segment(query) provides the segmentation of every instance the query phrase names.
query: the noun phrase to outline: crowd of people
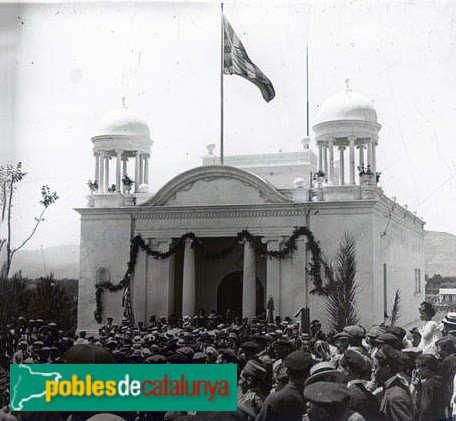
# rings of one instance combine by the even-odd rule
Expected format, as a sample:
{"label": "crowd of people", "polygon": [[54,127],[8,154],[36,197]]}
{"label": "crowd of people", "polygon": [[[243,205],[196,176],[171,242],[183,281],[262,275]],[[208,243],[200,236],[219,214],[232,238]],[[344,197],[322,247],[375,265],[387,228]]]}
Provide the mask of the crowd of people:
{"label": "crowd of people", "polygon": [[[431,304],[423,302],[419,309],[421,325],[408,331],[398,326],[378,325],[366,329],[360,325],[346,326],[342,331],[325,334],[319,321],[312,321],[308,333],[303,332],[299,324],[290,318],[270,320],[258,318],[248,321],[233,317],[229,314],[222,316],[213,311],[207,317],[202,311],[197,316],[156,320],[153,316],[146,325],[140,323],[134,326],[126,319],[116,325],[111,318],[99,331],[99,335],[89,338],[85,331],[76,335],[60,331],[55,323],[21,318],[2,338],[2,354],[0,378],[1,420],[66,420],[70,421],[123,420],[129,421],[152,420],[225,420],[287,421],[291,420],[330,421],[406,421],[451,420],[456,413],[455,387],[456,359],[456,313],[448,313],[440,324],[434,321],[435,311]],[[28,363],[58,364],[69,363],[176,364],[237,364],[238,372],[237,412],[157,412],[97,414],[84,412],[64,413],[9,413],[9,364]]]}

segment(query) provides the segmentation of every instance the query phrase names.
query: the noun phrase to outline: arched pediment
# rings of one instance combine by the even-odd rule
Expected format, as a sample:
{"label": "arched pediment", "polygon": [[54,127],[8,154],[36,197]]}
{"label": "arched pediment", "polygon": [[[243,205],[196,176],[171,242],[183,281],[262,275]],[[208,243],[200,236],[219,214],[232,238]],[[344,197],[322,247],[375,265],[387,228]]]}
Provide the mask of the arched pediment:
{"label": "arched pediment", "polygon": [[272,185],[260,177],[247,171],[233,167],[217,165],[218,166],[204,166],[195,168],[182,173],[175,177],[166,184],[150,199],[140,206],[184,206],[253,204],[274,203],[288,203],[292,201],[281,193]]}

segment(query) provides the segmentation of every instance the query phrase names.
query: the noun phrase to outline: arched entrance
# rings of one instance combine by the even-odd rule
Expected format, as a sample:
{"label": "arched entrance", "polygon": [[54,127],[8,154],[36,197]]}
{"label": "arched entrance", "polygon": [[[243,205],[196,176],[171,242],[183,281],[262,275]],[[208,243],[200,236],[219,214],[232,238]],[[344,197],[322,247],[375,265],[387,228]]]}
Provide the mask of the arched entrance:
{"label": "arched entrance", "polygon": [[[217,292],[217,312],[224,315],[228,308],[237,316],[242,316],[242,295],[243,273],[242,271],[236,271],[230,273],[223,278],[218,287]],[[265,295],[263,286],[257,277],[256,282],[256,313],[257,315],[264,311],[264,300]]]}

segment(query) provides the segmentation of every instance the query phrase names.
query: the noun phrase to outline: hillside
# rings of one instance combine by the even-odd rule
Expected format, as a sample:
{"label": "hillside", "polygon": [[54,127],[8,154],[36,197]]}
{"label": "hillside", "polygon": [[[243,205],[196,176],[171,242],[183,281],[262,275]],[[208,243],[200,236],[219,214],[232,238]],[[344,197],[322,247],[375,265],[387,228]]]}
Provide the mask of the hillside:
{"label": "hillside", "polygon": [[[40,249],[36,250],[20,250],[16,255],[13,261],[12,274],[21,270],[24,277],[32,278],[36,278],[52,272],[57,280],[67,278],[74,279],[78,279],[79,275],[79,245],[64,245],[62,246],[43,248],[43,254]],[[46,273],[44,272],[43,255],[46,267]]]}
{"label": "hillside", "polygon": [[425,272],[430,278],[435,274],[439,274],[442,276],[456,276],[456,236],[448,233],[432,231],[429,231],[426,236],[425,243],[425,255],[426,261],[425,268]]}

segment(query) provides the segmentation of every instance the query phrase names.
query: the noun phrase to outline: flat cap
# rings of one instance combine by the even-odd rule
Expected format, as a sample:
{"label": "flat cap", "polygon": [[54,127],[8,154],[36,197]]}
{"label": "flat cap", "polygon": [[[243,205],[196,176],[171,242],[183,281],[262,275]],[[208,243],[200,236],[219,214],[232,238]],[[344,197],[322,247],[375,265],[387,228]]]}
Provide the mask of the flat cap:
{"label": "flat cap", "polygon": [[267,372],[266,368],[259,362],[254,360],[249,360],[243,369],[243,372],[248,375],[252,377],[260,380],[264,380],[266,378]]}
{"label": "flat cap", "polygon": [[367,336],[374,339],[376,338],[381,334],[385,332],[385,329],[380,326],[372,326],[370,330],[368,331]]}
{"label": "flat cap", "polygon": [[314,363],[314,361],[311,354],[299,350],[290,353],[285,359],[284,363],[287,368],[293,371],[305,371],[310,369]]}
{"label": "flat cap", "polygon": [[349,390],[346,385],[340,383],[336,383],[320,381],[312,384],[305,387],[304,392],[304,398],[307,400],[317,404],[327,405],[334,404],[341,404],[346,403],[350,396]]}
{"label": "flat cap", "polygon": [[405,337],[406,333],[406,331],[402,328],[398,326],[390,326],[386,328],[386,333],[390,333],[394,335],[399,339],[401,340]]}
{"label": "flat cap", "polygon": [[384,344],[393,345],[397,344],[398,340],[398,337],[395,335],[391,333],[383,333],[377,337],[377,342]]}
{"label": "flat cap", "polygon": [[243,343],[242,342],[241,349],[253,352],[255,352],[259,350],[259,345],[256,343],[252,341],[248,341]]}
{"label": "flat cap", "polygon": [[347,349],[344,353],[344,360],[346,364],[350,369],[355,368],[356,368],[362,371],[366,371],[370,369],[371,368],[368,363],[366,359],[363,355],[358,352],[351,349]]}
{"label": "flat cap", "polygon": [[349,338],[358,338],[363,339],[366,334],[366,332],[364,328],[360,326],[356,325],[350,325],[352,326],[347,326],[343,329],[347,334]]}

